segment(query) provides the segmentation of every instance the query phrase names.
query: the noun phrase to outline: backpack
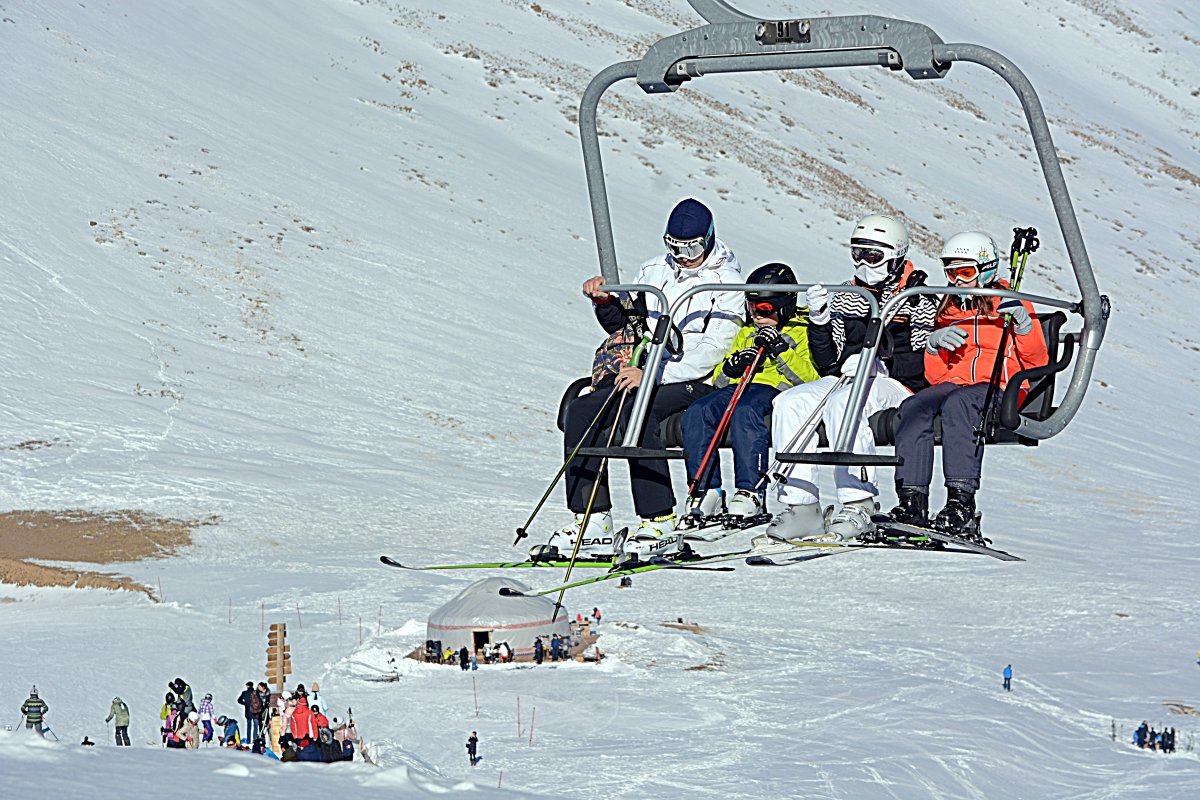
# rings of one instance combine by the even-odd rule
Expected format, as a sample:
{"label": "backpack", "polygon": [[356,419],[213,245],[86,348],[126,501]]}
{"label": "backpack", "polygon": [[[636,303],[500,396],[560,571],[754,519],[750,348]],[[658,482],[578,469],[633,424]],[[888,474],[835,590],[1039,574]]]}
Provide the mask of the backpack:
{"label": "backpack", "polygon": [[261,714],[263,707],[262,699],[258,692],[255,691],[251,693],[249,704],[249,710],[254,714]]}

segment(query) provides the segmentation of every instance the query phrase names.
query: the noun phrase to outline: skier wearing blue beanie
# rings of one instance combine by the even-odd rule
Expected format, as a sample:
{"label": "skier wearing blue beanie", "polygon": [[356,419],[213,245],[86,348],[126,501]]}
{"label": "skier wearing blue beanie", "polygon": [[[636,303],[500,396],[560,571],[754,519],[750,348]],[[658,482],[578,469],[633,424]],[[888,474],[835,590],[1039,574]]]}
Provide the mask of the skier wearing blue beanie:
{"label": "skier wearing blue beanie", "polygon": [[[645,418],[641,447],[660,450],[659,422],[714,390],[708,379],[724,357],[742,323],[745,303],[741,292],[707,292],[691,296],[675,314],[674,321],[683,336],[679,353],[665,353],[656,375],[643,375],[642,367],[626,364],[615,373],[607,373],[592,392],[573,399],[566,409],[564,430],[565,452],[569,453],[587,436],[584,446],[604,446],[618,410],[626,419],[633,404],[631,396],[623,403],[612,402],[605,409],[605,417],[592,424],[614,389],[632,394],[645,378],[657,385]],[[731,250],[716,235],[712,212],[701,201],[688,197],[677,204],[669,215],[663,237],[666,252],[645,262],[630,282],[660,287],[670,308],[689,288],[700,284],[743,283],[740,265]],[[638,556],[667,555],[679,545],[661,542],[675,535],[675,497],[666,458],[640,458],[628,460],[634,508],[641,520],[639,529],[625,541],[624,553]],[[578,456],[570,461],[566,474],[567,505],[576,520],[551,536],[549,543],[572,552],[595,486],[599,480],[580,552],[596,552],[616,546],[606,474],[601,474],[601,458]],[[596,275],[583,283],[582,291],[591,300],[598,321],[609,335],[643,325],[634,309],[646,309],[645,326],[652,330],[658,317],[667,312],[652,293],[633,297],[604,291],[605,278]]]}

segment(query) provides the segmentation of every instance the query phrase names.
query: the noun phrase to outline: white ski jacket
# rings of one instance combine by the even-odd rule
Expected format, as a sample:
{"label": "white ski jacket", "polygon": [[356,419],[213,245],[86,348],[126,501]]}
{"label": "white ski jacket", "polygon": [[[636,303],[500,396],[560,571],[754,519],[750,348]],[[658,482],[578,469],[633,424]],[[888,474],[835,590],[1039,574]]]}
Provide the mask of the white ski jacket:
{"label": "white ski jacket", "polygon": [[[657,382],[665,384],[708,379],[715,367],[725,356],[742,323],[744,315],[744,294],[740,292],[708,292],[692,296],[675,315],[675,322],[683,334],[683,349],[676,356],[665,351]],[[705,283],[742,283],[741,267],[735,256],[721,240],[717,239],[709,256],[699,267],[688,269],[681,268],[668,253],[643,263],[632,282],[656,286],[663,291],[669,304],[673,304],[688,288]],[[656,295],[646,294],[649,327],[652,331],[656,321],[664,312]]]}

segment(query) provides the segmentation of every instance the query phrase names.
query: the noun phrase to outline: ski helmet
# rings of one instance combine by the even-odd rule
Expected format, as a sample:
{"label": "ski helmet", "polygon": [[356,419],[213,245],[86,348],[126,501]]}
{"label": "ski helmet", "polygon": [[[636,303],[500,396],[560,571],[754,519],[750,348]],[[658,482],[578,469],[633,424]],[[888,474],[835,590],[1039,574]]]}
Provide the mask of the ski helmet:
{"label": "ski helmet", "polygon": [[950,262],[966,260],[974,263],[979,271],[979,286],[987,286],[995,280],[998,268],[998,250],[994,241],[988,234],[980,232],[963,232],[950,237],[944,244],[941,255],[944,267]]}
{"label": "ski helmet", "polygon": [[229,720],[225,715],[221,715],[216,719],[216,723],[220,726],[224,726],[228,724]]}
{"label": "ski helmet", "polygon": [[715,243],[715,228],[711,211],[701,202],[692,198],[687,198],[676,205],[669,216],[663,238],[669,252],[674,259],[685,259],[689,261],[708,256]]}
{"label": "ski helmet", "polygon": [[865,217],[857,223],[851,235],[850,242],[852,261],[855,267],[855,275],[862,284],[876,285],[902,270],[910,243],[909,235],[905,226],[894,218],[877,214]]}
{"label": "ski helmet", "polygon": [[197,711],[193,711],[188,714],[187,719],[193,723],[199,721],[199,716]]}
{"label": "ski helmet", "polygon": [[35,684],[31,689],[30,696],[33,697],[38,697],[38,690]]}
{"label": "ski helmet", "polygon": [[[755,291],[746,293],[748,307],[752,307],[768,302],[779,315],[781,325],[795,314],[797,306],[796,292],[767,292]],[[796,284],[796,279],[791,267],[781,263],[768,263],[754,270],[746,280],[746,284]],[[748,316],[752,309],[748,308]]]}

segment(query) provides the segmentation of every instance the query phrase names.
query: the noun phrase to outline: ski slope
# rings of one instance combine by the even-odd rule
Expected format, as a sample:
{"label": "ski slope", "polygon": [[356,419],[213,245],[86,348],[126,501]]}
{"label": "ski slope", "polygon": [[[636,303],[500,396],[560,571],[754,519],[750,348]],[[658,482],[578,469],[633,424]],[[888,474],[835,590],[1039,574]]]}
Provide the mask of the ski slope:
{"label": "ski slope", "polygon": [[[871,550],[793,567],[711,575],[669,571],[568,593],[569,612],[601,607],[603,664],[463,672],[422,667],[401,657],[424,640],[424,618],[478,575],[384,570],[380,552],[414,563],[516,556],[511,539],[561,462],[554,416],[563,386],[587,369],[600,335],[578,285],[597,270],[576,126],[577,101],[592,74],[700,21],[683,0],[391,2],[387,0],[173,4],[0,2],[0,67],[3,71],[0,333],[0,509],[135,509],[185,519],[218,517],[177,557],[112,566],[164,595],[0,586],[0,727],[14,723],[31,683],[39,686],[62,746],[0,732],[0,773],[55,796],[106,797],[179,785],[255,798],[291,791],[595,798],[1196,797],[1195,718],[1166,716],[1162,700],[1200,701],[1193,608],[1197,569],[1195,466],[1200,238],[1188,212],[1200,201],[1198,13],[1189,3],[1069,0],[966,5],[857,3],[835,7],[746,0],[739,9],[765,17],[873,13],[925,22],[949,42],[978,42],[1011,57],[1039,89],[1101,288],[1115,307],[1084,408],[1063,434],[1036,447],[989,451],[980,501],[986,533],[1028,562]],[[915,236],[914,262],[934,273],[942,237],[978,227],[1006,244],[1011,227],[1035,225],[1043,235],[1024,287],[1038,294],[1071,294],[1072,277],[1017,103],[999,77],[957,63],[944,81],[918,83],[884,70],[706,77],[665,98],[618,85],[601,104],[601,138],[623,275],[657,251],[667,210],[684,195],[702,198],[746,269],[781,259],[805,281],[847,278],[846,237],[856,217],[884,209],[903,216]],[[289,768],[241,753],[113,750],[102,719],[114,694],[130,704],[134,744],[155,742],[164,683],[180,674],[229,714],[244,680],[261,678],[262,623],[288,622],[297,681],[318,681],[334,714],[351,707],[378,763]],[[1180,753],[1168,757],[1129,747],[1129,734],[1142,719],[1178,728]],[[613,483],[618,525],[634,522],[622,467]],[[538,523],[547,532],[567,519],[556,495]],[[462,746],[479,730],[481,766],[468,768]],[[701,624],[702,635],[660,626],[678,617]],[[1014,664],[1014,692],[1000,692],[1000,670]]]}

